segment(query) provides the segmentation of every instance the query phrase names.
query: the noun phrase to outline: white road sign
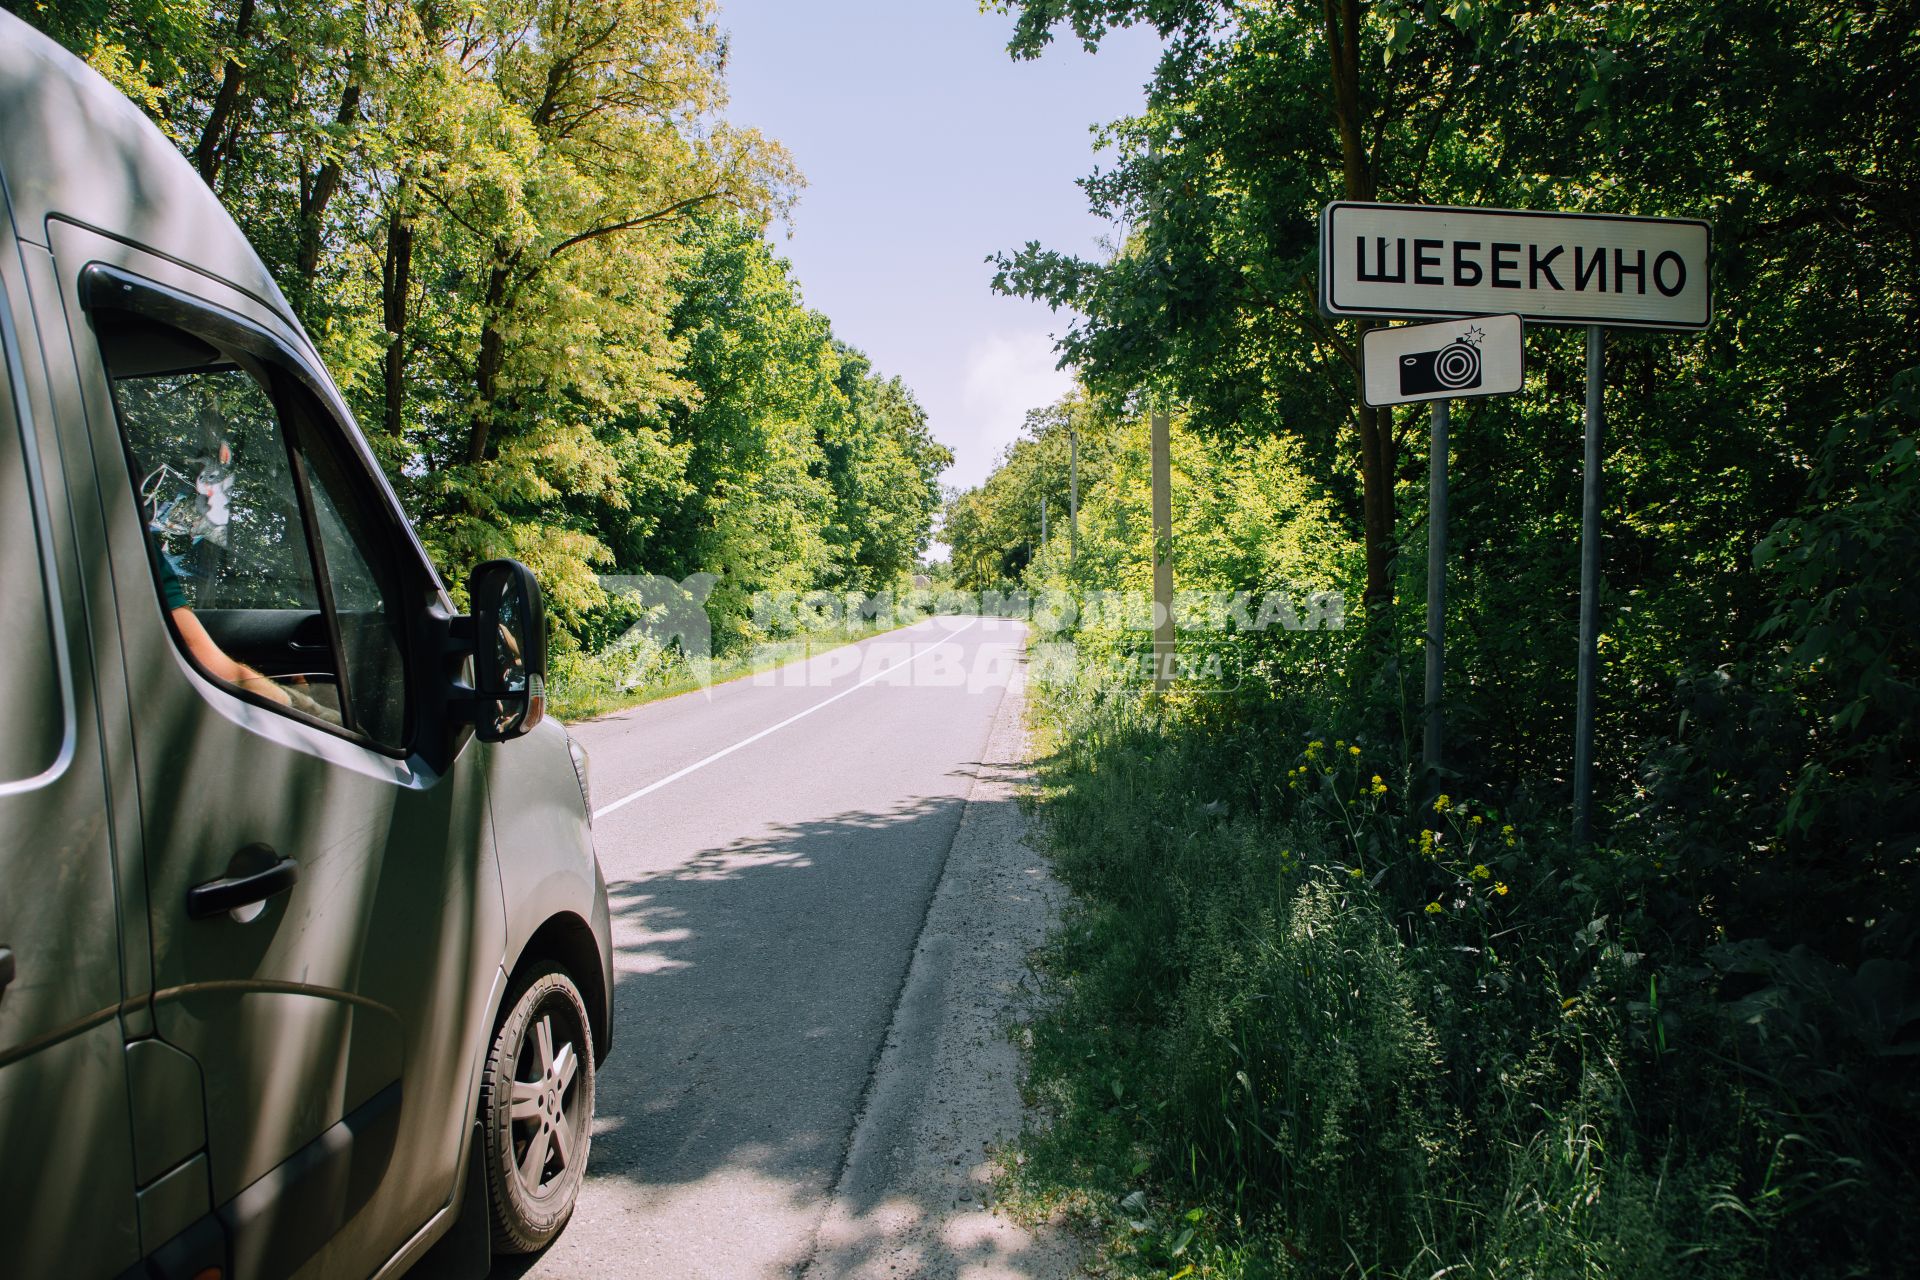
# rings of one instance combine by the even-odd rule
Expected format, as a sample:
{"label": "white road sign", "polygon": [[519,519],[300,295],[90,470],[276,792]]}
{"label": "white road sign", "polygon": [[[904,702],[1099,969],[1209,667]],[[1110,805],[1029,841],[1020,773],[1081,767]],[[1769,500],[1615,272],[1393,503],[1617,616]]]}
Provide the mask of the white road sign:
{"label": "white road sign", "polygon": [[1709,270],[1712,231],[1706,222],[1676,219],[1339,202],[1326,206],[1321,227],[1321,306],[1328,314],[1386,317],[1457,316],[1516,313],[1533,322],[1678,329],[1703,329],[1711,313]]}
{"label": "white road sign", "polygon": [[1373,329],[1363,335],[1364,401],[1375,407],[1422,401],[1507,394],[1519,391],[1524,383],[1523,327],[1519,315],[1475,317],[1467,320]]}

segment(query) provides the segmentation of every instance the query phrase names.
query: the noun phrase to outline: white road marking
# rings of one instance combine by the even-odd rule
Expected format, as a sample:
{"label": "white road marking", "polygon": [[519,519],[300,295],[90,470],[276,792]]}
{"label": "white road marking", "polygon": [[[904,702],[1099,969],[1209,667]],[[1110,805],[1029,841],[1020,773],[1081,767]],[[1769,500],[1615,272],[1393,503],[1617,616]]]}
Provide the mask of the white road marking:
{"label": "white road marking", "polygon": [[936,643],[882,669],[862,679],[850,687],[823,700],[780,722],[758,732],[594,811],[593,818],[597,820],[778,731],[828,706],[891,673],[943,648],[980,621],[976,618]]}

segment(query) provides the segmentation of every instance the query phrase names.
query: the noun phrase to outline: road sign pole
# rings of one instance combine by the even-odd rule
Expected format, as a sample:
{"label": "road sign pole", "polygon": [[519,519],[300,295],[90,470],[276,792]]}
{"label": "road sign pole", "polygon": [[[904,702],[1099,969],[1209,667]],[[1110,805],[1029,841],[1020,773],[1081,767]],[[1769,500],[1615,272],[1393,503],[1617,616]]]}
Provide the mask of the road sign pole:
{"label": "road sign pole", "polygon": [[1591,842],[1592,827],[1594,722],[1597,696],[1597,640],[1599,625],[1600,549],[1600,511],[1602,496],[1602,464],[1604,329],[1597,325],[1587,327],[1587,369],[1578,660],[1574,743],[1573,834],[1576,845],[1583,846]]}
{"label": "road sign pole", "polygon": [[1448,508],[1448,467],[1450,402],[1444,399],[1432,401],[1430,433],[1430,475],[1423,760],[1430,778],[1441,768],[1444,724],[1442,699],[1444,658],[1445,574]]}

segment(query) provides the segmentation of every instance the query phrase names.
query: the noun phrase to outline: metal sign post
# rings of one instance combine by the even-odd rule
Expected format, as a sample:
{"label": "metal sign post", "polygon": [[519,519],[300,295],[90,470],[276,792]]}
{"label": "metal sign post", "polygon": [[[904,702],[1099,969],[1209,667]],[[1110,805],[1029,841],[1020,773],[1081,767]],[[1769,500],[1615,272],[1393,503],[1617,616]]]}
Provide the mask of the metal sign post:
{"label": "metal sign post", "polygon": [[1430,776],[1443,767],[1443,710],[1445,574],[1448,504],[1448,441],[1450,401],[1442,399],[1432,403],[1430,430],[1430,482],[1423,751],[1423,761]]}
{"label": "metal sign post", "polygon": [[1573,835],[1576,846],[1590,844],[1593,794],[1593,745],[1597,698],[1597,642],[1599,623],[1600,553],[1600,509],[1602,498],[1602,450],[1604,362],[1604,328],[1597,325],[1587,327],[1587,380],[1585,413],[1583,499],[1580,572],[1579,643],[1574,739]]}
{"label": "metal sign post", "polygon": [[1372,407],[1431,401],[1428,563],[1422,758],[1430,778],[1444,767],[1445,568],[1447,536],[1450,403],[1452,399],[1516,393],[1524,386],[1524,326],[1516,314],[1368,331],[1363,336],[1363,398]]}

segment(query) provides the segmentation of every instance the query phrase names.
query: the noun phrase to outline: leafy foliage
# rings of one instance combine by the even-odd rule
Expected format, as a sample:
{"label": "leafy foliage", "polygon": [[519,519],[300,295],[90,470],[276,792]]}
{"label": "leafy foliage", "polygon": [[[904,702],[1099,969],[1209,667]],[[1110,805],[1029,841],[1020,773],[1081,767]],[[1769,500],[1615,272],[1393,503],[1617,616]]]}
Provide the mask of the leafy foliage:
{"label": "leafy foliage", "polygon": [[269,0],[45,0],[10,5],[84,56],[153,115],[234,213],[322,349],[435,558],[456,585],[472,562],[502,554],[524,559],[539,575],[564,642],[592,632],[613,606],[597,581],[600,572],[721,573],[722,639],[744,635],[747,596],[768,587],[870,590],[897,585],[925,547],[946,452],[931,440],[910,391],[834,340],[761,235],[788,206],[800,179],[779,144],[725,120],[724,43],[711,0],[527,0],[418,4],[349,0],[310,6]]}
{"label": "leafy foliage", "polygon": [[[1212,465],[1175,464],[1175,578],[1183,590],[1331,580],[1373,607],[1356,633],[1227,632],[1242,682],[1144,700],[1093,662],[1048,695],[1050,839],[1081,906],[1047,960],[1056,1007],[1035,1031],[1035,1088],[1052,1122],[1028,1142],[1027,1192],[1091,1205],[1130,1268],[1232,1275],[1855,1275],[1899,1272],[1915,1247],[1920,811],[1915,585],[1920,284],[1920,8],[1740,0],[1705,5],[1011,0],[1015,56],[1035,56],[1060,31],[1095,46],[1115,26],[1152,25],[1167,45],[1143,115],[1108,127],[1118,159],[1083,183],[1095,209],[1129,225],[1117,254],[1098,262],[1030,245],[1001,257],[1000,286],[1080,312],[1062,347],[1087,379],[1079,555],[1031,546],[1033,495],[1060,482],[1044,421],[984,486],[949,505],[958,573],[1086,594],[1149,587],[1142,410],[1152,398],[1177,405],[1175,452]],[[1352,388],[1357,332],[1314,312],[1315,219],[1329,199],[1371,199],[1703,216],[1715,224],[1714,323],[1703,335],[1613,335],[1608,356],[1598,845],[1575,850],[1567,835],[1579,496],[1579,334],[1535,328],[1525,393],[1456,408],[1448,579],[1447,770],[1424,773],[1416,760],[1427,465],[1418,414],[1366,418]],[[1064,631],[1083,653],[1145,645],[1142,632]],[[1359,1045],[1398,1066],[1388,1086],[1342,1056]]]}

